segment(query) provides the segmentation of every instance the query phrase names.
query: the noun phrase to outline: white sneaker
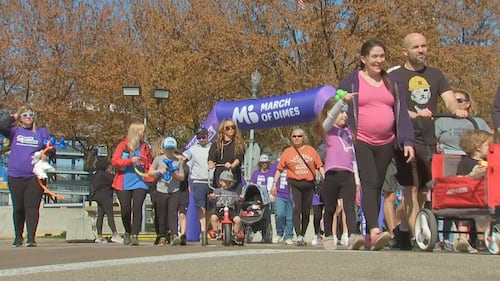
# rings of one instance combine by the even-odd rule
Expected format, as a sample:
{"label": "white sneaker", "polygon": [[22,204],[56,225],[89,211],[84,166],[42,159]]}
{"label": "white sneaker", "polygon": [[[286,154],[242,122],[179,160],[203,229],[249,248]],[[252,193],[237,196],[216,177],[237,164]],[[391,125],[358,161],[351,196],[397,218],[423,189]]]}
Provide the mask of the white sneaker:
{"label": "white sneaker", "polygon": [[314,235],[312,240],[311,242],[312,246],[317,246],[318,244],[318,236],[316,235]]}
{"label": "white sneaker", "polygon": [[281,243],[284,241],[284,236],[276,236],[273,238],[273,242],[274,244]]}
{"label": "white sneaker", "polygon": [[123,239],[118,235],[116,235],[111,238],[111,242],[116,243],[121,243],[119,244],[123,243]]}
{"label": "white sneaker", "polygon": [[343,233],[341,236],[340,245],[344,246],[348,246],[348,233]]}
{"label": "white sneaker", "polygon": [[293,240],[291,239],[286,239],[285,241],[285,245],[294,245],[295,244]]}
{"label": "white sneaker", "polygon": [[335,246],[339,245],[339,241],[336,235],[333,235],[333,241],[335,245]]}
{"label": "white sneaker", "polygon": [[99,238],[98,236],[95,240],[95,243],[104,243],[102,244],[107,243],[107,240],[104,238]]}

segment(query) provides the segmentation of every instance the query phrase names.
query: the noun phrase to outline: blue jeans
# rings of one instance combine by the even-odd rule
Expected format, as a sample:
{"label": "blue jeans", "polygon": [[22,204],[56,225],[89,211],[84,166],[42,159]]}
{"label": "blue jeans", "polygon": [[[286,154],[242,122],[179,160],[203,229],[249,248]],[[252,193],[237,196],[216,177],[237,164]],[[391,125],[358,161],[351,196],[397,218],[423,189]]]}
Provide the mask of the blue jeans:
{"label": "blue jeans", "polygon": [[276,232],[278,236],[284,236],[285,240],[293,238],[293,220],[292,222],[293,214],[293,210],[292,201],[287,199],[279,198],[281,197],[276,197],[276,201],[274,203],[275,220],[276,228]]}

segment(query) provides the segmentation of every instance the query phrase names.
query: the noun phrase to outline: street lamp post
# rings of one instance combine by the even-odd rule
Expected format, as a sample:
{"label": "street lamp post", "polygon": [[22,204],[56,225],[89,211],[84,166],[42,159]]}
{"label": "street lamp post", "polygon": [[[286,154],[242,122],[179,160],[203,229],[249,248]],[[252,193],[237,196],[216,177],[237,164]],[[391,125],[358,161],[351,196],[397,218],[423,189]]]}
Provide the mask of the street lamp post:
{"label": "street lamp post", "polygon": [[[124,86],[122,87],[123,95],[126,96],[130,96],[133,100],[136,96],[140,96],[141,92],[141,90],[140,86]],[[168,89],[159,89],[157,88],[152,90],[151,95],[151,96],[157,100],[157,101],[158,106],[162,99],[168,99],[170,92]],[[145,107],[143,109],[143,123],[147,128],[147,124],[148,110],[154,109]],[[144,137],[146,141],[146,133]]]}
{"label": "street lamp post", "polygon": [[[252,169],[254,166],[255,161],[254,156],[254,128],[250,129],[249,142],[249,153],[250,159],[244,160],[248,163],[246,166],[245,172],[247,180],[251,178]],[[261,75],[257,69],[251,74],[251,89],[252,99],[256,99],[257,97],[258,88],[260,83],[261,77]]]}

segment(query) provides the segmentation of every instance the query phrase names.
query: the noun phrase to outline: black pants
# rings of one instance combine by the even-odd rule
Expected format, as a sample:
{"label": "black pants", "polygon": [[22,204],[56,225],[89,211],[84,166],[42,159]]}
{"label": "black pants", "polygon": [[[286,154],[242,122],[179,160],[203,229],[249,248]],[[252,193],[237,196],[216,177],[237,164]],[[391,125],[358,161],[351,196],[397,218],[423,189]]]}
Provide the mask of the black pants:
{"label": "black pants", "polygon": [[117,231],[114,218],[113,207],[113,194],[98,193],[93,196],[98,205],[96,226],[98,235],[102,235],[103,221],[105,214],[107,217],[108,225],[113,233],[116,233]]}
{"label": "black pants", "polygon": [[139,188],[134,190],[128,190],[116,191],[120,202],[121,208],[121,215],[124,228],[125,232],[129,233],[133,235],[138,235],[141,229],[142,221],[142,209],[147,190]]}
{"label": "black pants", "polygon": [[320,224],[321,220],[323,217],[323,213],[324,205],[322,204],[320,205],[314,205],[312,206],[313,210],[313,219],[314,233],[318,235],[321,234]]}
{"label": "black pants", "polygon": [[174,234],[178,234],[178,215],[180,203],[180,196],[182,192],[178,191],[173,193],[168,193],[156,192],[156,201],[158,214],[159,232],[159,237],[166,237],[169,230]]}
{"label": "black pants", "polygon": [[43,191],[35,177],[19,178],[9,176],[8,179],[9,188],[13,207],[13,222],[15,234],[16,237],[23,237],[24,225],[26,222],[27,234],[27,242],[35,242],[35,236],[39,220],[39,209],[43,193]]}
{"label": "black pants", "polygon": [[293,210],[293,223],[295,230],[297,236],[304,236],[306,232],[309,222],[310,212],[312,204],[313,189],[315,185],[314,181],[299,181],[291,179],[288,179],[288,185],[290,189],[292,195],[292,199],[294,203]]}
{"label": "black pants", "polygon": [[394,148],[393,142],[379,146],[370,145],[359,140],[356,144],[356,153],[362,190],[361,202],[363,211],[366,219],[367,229],[368,234],[371,229],[379,227],[378,222],[379,210],[380,212],[381,191],[388,166],[393,158]]}
{"label": "black pants", "polygon": [[349,235],[356,233],[356,214],[354,206],[355,206],[356,188],[353,173],[348,171],[328,171],[325,175],[325,184],[321,190],[321,196],[325,206],[324,221],[324,225],[325,237],[332,235],[332,230],[333,216],[336,210],[339,198],[343,198],[343,204]]}

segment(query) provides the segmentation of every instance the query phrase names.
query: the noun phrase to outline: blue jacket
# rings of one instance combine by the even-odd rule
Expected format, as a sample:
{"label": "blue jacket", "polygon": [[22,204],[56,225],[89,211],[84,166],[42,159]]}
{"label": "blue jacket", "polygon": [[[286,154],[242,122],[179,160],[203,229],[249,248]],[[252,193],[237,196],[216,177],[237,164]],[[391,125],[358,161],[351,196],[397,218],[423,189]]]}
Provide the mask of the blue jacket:
{"label": "blue jacket", "polygon": [[[393,107],[395,116],[395,120],[394,133],[396,137],[396,141],[395,144],[397,148],[401,149],[405,146],[413,146],[414,142],[414,134],[413,125],[409,116],[406,101],[406,96],[399,89],[399,84],[389,76],[395,93],[395,102]],[[358,95],[355,95],[353,100],[349,103],[348,120],[348,125],[352,132],[354,140],[356,140],[358,119],[358,107],[359,103],[358,99]],[[351,93],[359,92],[359,82],[358,73],[361,69],[356,69],[340,82],[339,88],[347,91]]]}

